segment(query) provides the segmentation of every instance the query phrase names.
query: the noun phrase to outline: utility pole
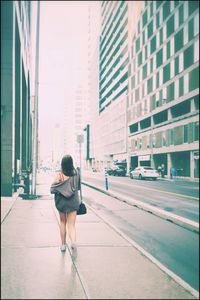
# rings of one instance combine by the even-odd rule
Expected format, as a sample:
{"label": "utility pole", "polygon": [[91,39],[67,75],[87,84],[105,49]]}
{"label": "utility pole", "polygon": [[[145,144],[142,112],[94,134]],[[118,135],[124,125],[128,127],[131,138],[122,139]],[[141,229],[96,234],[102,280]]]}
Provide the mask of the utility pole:
{"label": "utility pole", "polygon": [[37,170],[38,150],[38,88],[39,68],[39,38],[40,18],[40,1],[37,1],[37,19],[36,38],[36,47],[35,66],[35,94],[34,109],[33,128],[33,154],[32,173],[32,187],[31,194],[36,197],[36,174]]}

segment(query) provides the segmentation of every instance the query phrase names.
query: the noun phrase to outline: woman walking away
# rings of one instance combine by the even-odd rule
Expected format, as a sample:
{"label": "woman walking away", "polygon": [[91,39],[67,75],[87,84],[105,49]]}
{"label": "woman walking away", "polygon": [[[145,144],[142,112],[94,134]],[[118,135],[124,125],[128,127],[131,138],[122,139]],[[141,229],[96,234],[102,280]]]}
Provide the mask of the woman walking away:
{"label": "woman walking away", "polygon": [[75,170],[72,157],[70,155],[66,155],[62,158],[61,165],[61,171],[56,173],[55,179],[51,186],[51,193],[55,194],[55,205],[59,213],[60,219],[60,230],[61,244],[60,251],[66,251],[66,235],[68,232],[68,237],[71,249],[73,254],[75,254],[77,250],[76,245],[76,229],[75,227],[77,211],[81,202],[78,192],[80,189],[80,175],[77,170]]}

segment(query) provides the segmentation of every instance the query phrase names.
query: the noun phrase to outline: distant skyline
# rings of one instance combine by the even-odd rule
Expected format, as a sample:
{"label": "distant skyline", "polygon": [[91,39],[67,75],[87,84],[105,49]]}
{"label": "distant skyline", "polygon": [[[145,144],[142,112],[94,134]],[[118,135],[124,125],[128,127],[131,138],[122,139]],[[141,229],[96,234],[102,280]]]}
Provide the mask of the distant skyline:
{"label": "distant skyline", "polygon": [[52,146],[52,142],[51,133],[56,122],[57,123],[63,124],[64,102],[69,101],[70,106],[70,98],[67,97],[68,93],[73,86],[74,80],[79,81],[79,78],[73,78],[74,69],[87,67],[87,25],[88,1],[41,1],[40,20],[40,46],[39,69],[39,129],[40,151],[41,159],[51,154]]}

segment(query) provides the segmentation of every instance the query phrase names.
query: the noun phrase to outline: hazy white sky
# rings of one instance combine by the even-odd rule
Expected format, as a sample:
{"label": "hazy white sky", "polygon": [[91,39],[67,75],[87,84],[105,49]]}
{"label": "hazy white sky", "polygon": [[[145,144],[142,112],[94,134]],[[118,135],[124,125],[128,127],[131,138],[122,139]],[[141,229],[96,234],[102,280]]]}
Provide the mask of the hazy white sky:
{"label": "hazy white sky", "polygon": [[87,62],[87,21],[87,1],[40,1],[40,46],[39,69],[39,134],[41,155],[47,154],[51,149],[51,133],[52,127],[56,122],[61,121],[62,123],[63,103],[71,100],[67,96],[74,80],[72,69],[75,67],[84,66]]}

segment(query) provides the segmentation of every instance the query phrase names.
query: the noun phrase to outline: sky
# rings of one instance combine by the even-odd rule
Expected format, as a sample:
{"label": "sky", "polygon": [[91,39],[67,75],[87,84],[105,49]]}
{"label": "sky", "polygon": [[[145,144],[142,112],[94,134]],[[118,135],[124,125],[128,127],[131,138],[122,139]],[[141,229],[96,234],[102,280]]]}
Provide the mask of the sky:
{"label": "sky", "polygon": [[64,101],[68,101],[70,106],[70,98],[67,97],[73,85],[73,81],[79,79],[73,77],[73,69],[76,67],[84,67],[87,63],[87,16],[87,1],[40,1],[40,23],[39,68],[39,97],[38,101],[39,105],[39,129],[40,151],[41,156],[49,155],[51,148],[51,130],[55,123],[62,122],[63,116]]}

